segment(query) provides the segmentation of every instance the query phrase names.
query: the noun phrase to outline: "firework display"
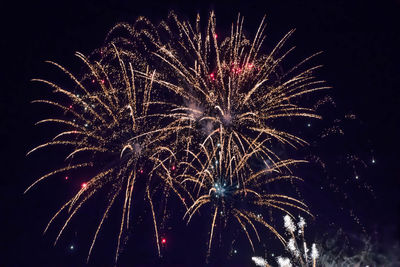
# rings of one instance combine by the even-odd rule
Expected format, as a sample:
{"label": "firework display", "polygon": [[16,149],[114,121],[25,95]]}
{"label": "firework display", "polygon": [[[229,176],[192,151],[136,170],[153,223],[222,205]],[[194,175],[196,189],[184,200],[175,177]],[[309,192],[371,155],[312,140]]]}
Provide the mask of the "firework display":
{"label": "firework display", "polygon": [[[56,243],[74,216],[88,200],[106,191],[108,197],[89,249],[88,261],[99,233],[116,199],[122,198],[121,216],[115,258],[116,262],[132,222],[132,211],[148,210],[153,224],[155,244],[159,256],[166,239],[159,233],[165,222],[166,213],[157,210],[170,210],[168,199],[174,197],[186,211],[183,217],[188,223],[204,210],[208,214],[210,225],[206,248],[208,257],[215,245],[213,241],[217,232],[223,232],[226,224],[232,224],[242,231],[254,252],[256,244],[263,241],[259,228],[269,231],[286,246],[286,241],[268,220],[271,209],[295,218],[294,211],[312,216],[308,206],[294,194],[272,190],[269,183],[288,183],[293,187],[306,178],[295,176],[295,166],[308,162],[302,158],[293,158],[277,151],[294,151],[299,147],[308,145],[299,132],[287,130],[287,125],[298,119],[320,119],[314,108],[302,104],[302,99],[309,94],[328,88],[322,81],[315,78],[314,73],[320,66],[309,67],[309,61],[315,54],[286,70],[281,65],[293,48],[284,47],[293,30],[286,34],[270,52],[264,46],[264,18],[252,39],[245,35],[243,29],[244,18],[239,15],[226,38],[216,31],[216,15],[211,12],[204,28],[198,15],[194,24],[180,19],[173,13],[157,26],[141,16],[133,25],[118,24],[108,34],[105,45],[88,57],[80,53],[75,54],[84,64],[83,74],[76,76],[57,63],[49,62],[61,70],[73,83],[68,87],[42,79],[34,79],[53,88],[58,100],[36,100],[32,102],[48,104],[62,110],[59,115],[37,122],[63,125],[64,129],[51,140],[32,149],[29,154],[39,149],[60,145],[69,151],[63,167],[52,171],[36,180],[26,191],[51,176],[88,169],[92,176],[54,215],[46,229],[65,211],[67,217],[56,238]],[[133,199],[140,196],[147,203],[147,207],[135,207]]]}

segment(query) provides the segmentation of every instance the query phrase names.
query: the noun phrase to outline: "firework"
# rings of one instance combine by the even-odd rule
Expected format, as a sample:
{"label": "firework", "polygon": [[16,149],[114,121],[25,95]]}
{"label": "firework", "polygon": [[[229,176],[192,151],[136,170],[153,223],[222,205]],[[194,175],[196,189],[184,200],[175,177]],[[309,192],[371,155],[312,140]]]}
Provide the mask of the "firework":
{"label": "firework", "polygon": [[[305,238],[305,229],[306,223],[303,217],[299,216],[299,221],[297,224],[297,228],[293,221],[291,217],[284,215],[284,226],[286,230],[290,237],[286,245],[288,250],[291,255],[291,260],[300,266],[311,266],[311,261],[313,267],[315,267],[317,259],[319,255],[315,242],[312,245],[310,254]],[[279,264],[279,256],[277,260]],[[297,229],[297,235],[295,233]]]}
{"label": "firework", "polygon": [[309,57],[284,73],[280,68],[282,62],[292,49],[282,52],[283,45],[293,32],[289,31],[271,52],[265,53],[263,47],[265,24],[263,19],[253,39],[249,40],[243,33],[243,18],[239,16],[236,23],[232,27],[230,35],[224,39],[217,36],[215,14],[211,11],[205,31],[201,29],[201,21],[198,15],[195,25],[181,20],[172,12],[169,18],[158,26],[156,35],[145,31],[156,51],[151,54],[160,59],[158,63],[161,74],[155,78],[154,82],[167,89],[181,99],[181,103],[174,102],[171,112],[178,124],[190,125],[190,130],[180,134],[187,139],[187,150],[194,156],[192,161],[188,155],[189,169],[196,169],[190,178],[185,177],[190,171],[182,173],[183,182],[194,183],[193,190],[197,190],[197,198],[186,214],[189,222],[197,210],[207,204],[211,204],[211,229],[208,244],[208,254],[210,252],[216,223],[225,224],[230,217],[235,218],[244,230],[254,251],[254,246],[244,224],[248,223],[254,228],[252,220],[262,224],[269,229],[279,238],[279,233],[270,225],[250,210],[243,211],[231,206],[231,203],[243,202],[261,206],[281,209],[280,205],[272,205],[272,202],[282,204],[281,200],[266,200],[268,195],[293,201],[298,201],[285,195],[261,193],[263,186],[271,180],[265,180],[265,172],[255,171],[248,162],[255,158],[270,163],[268,172],[281,171],[298,162],[290,160],[283,160],[271,149],[274,143],[295,147],[308,143],[298,136],[276,127],[274,122],[295,117],[320,118],[312,108],[301,107],[298,100],[303,95],[327,88],[322,81],[316,79],[313,75],[318,66],[299,71],[304,63],[314,56]]}
{"label": "firework", "polygon": [[263,48],[265,24],[263,19],[253,39],[248,39],[243,32],[243,18],[239,16],[228,37],[223,38],[216,34],[216,15],[211,11],[205,31],[201,29],[201,23],[199,15],[194,25],[187,21],[180,21],[175,14],[171,13],[168,20],[161,23],[157,28],[157,35],[145,30],[146,36],[150,36],[150,43],[154,48],[153,56],[160,59],[157,63],[160,74],[153,81],[164,87],[181,99],[181,103],[174,102],[174,107],[171,112],[179,123],[191,125],[191,130],[188,139],[188,146],[198,138],[203,140],[219,134],[221,128],[224,132],[231,154],[242,157],[251,150],[257,150],[257,156],[273,163],[280,160],[271,147],[273,142],[296,147],[307,144],[305,140],[276,126],[276,122],[295,117],[320,118],[313,109],[301,106],[298,100],[304,95],[327,88],[322,81],[315,79],[313,72],[321,66],[301,68],[314,55],[306,59],[287,71],[282,72],[281,63],[294,48],[283,51],[284,44],[294,31],[287,33],[271,52],[266,53]]}
{"label": "firework", "polygon": [[229,144],[225,143],[223,130],[221,129],[218,140],[210,141],[211,146],[201,145],[202,150],[197,154],[190,152],[191,156],[187,162],[181,162],[183,173],[177,177],[193,195],[194,202],[188,209],[185,215],[188,224],[198,210],[199,212],[209,206],[211,220],[208,247],[208,256],[211,250],[216,228],[223,230],[228,224],[237,223],[238,228],[242,229],[254,252],[254,236],[260,242],[259,226],[272,232],[282,243],[286,244],[285,240],[273,226],[265,219],[267,216],[266,211],[273,209],[281,211],[293,217],[289,209],[295,209],[310,214],[306,205],[301,201],[287,195],[269,192],[266,188],[268,184],[279,181],[286,181],[303,180],[289,173],[291,167],[305,161],[299,160],[286,160],[278,162],[272,167],[257,170],[252,167],[248,159],[258,151],[254,151],[238,159],[230,156]]}
{"label": "firework", "polygon": [[[74,82],[71,90],[46,80],[34,79],[54,88],[54,92],[64,96],[60,101],[38,100],[33,102],[49,104],[63,110],[62,118],[48,118],[38,123],[60,123],[66,129],[51,140],[32,149],[28,154],[43,148],[56,145],[72,147],[70,154],[66,157],[67,166],[54,170],[35,181],[27,191],[39,182],[53,175],[88,168],[95,173],[70,200],[66,202],[50,221],[45,230],[65,209],[69,215],[56,238],[56,242],[81,206],[101,189],[111,190],[105,210],[94,235],[88,254],[89,259],[98,234],[111,207],[120,194],[123,198],[122,213],[115,258],[117,262],[122,240],[130,224],[133,197],[137,191],[142,192],[151,210],[157,249],[160,256],[159,215],[155,211],[155,205],[165,205],[170,191],[179,198],[186,210],[185,219],[189,222],[200,209],[210,206],[210,231],[207,256],[210,254],[216,229],[221,229],[232,220],[243,231],[254,251],[254,236],[260,241],[259,226],[270,231],[285,245],[285,240],[266,218],[265,210],[275,209],[292,216],[291,209],[311,214],[305,203],[289,195],[267,191],[271,182],[303,180],[293,174],[292,168],[305,160],[284,159],[274,151],[274,146],[296,148],[308,144],[297,133],[289,132],[281,125],[297,117],[319,119],[313,108],[302,106],[300,100],[304,95],[327,88],[323,82],[314,77],[314,72],[321,66],[303,67],[315,54],[286,71],[282,70],[282,62],[293,49],[282,50],[293,31],[287,33],[271,52],[266,53],[263,47],[265,24],[263,19],[252,40],[243,34],[243,19],[240,15],[226,38],[217,37],[215,13],[211,11],[205,30],[201,29],[199,15],[194,26],[171,13],[168,19],[155,26],[145,18],[139,18],[134,25],[118,24],[109,32],[105,45],[88,58],[77,52],[87,69],[79,79],[60,65],[50,62],[64,72]],[[134,187],[139,175],[145,177],[145,185],[141,188]],[[255,166],[254,162],[266,162],[266,166],[262,168]],[[161,196],[155,201],[155,191],[160,192]]]}
{"label": "firework", "polygon": [[[57,237],[56,243],[72,218],[86,201],[95,195],[100,189],[104,188],[112,190],[107,205],[96,231],[88,255],[88,261],[98,234],[109,211],[118,195],[124,195],[121,223],[116,251],[116,261],[120,250],[121,238],[129,227],[130,214],[135,182],[139,176],[147,177],[145,188],[141,188],[150,205],[153,218],[157,247],[160,254],[160,249],[156,217],[151,196],[155,188],[151,187],[153,177],[161,178],[167,187],[173,186],[168,175],[155,175],[170,162],[174,155],[172,148],[164,146],[171,133],[176,130],[174,126],[163,123],[162,118],[153,112],[152,93],[152,80],[136,80],[133,69],[143,66],[134,62],[125,63],[121,58],[117,49],[113,47],[101,61],[92,61],[80,53],[76,54],[84,63],[89,71],[80,80],[64,68],[56,63],[48,62],[60,69],[71,78],[75,85],[76,91],[65,89],[54,83],[40,79],[33,79],[51,86],[55,93],[59,93],[67,97],[68,104],[64,101],[37,100],[33,103],[46,103],[63,110],[63,119],[51,118],[40,121],[36,124],[49,123],[58,123],[65,126],[65,130],[58,134],[50,141],[40,145],[31,150],[28,154],[43,148],[56,145],[72,146],[71,152],[66,158],[67,166],[53,171],[37,179],[25,192],[44,179],[57,174],[90,167],[95,173],[70,200],[66,202],[50,221],[44,232],[63,210],[67,210],[69,215]],[[144,167],[150,168],[145,172]],[[159,182],[156,187],[161,187]],[[150,72],[147,67],[145,71]]]}

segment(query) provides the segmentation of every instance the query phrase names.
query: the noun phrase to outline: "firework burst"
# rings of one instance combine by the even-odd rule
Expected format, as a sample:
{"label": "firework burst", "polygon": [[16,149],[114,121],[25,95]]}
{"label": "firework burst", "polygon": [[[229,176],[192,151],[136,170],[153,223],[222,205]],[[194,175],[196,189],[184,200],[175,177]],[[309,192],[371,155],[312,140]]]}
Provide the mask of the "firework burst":
{"label": "firework burst", "polygon": [[[77,92],[62,88],[56,84],[43,79],[33,79],[51,86],[55,93],[59,93],[67,97],[70,104],[61,101],[37,100],[33,103],[47,103],[64,111],[62,119],[51,118],[40,121],[36,124],[49,123],[59,123],[67,128],[57,135],[50,141],[40,145],[28,152],[29,155],[36,150],[55,145],[62,145],[72,147],[72,151],[66,158],[67,166],[53,171],[37,179],[25,192],[29,190],[39,182],[51,176],[73,170],[91,167],[96,174],[86,182],[73,198],[66,202],[50,221],[44,232],[63,210],[67,210],[69,215],[57,237],[56,243],[72,218],[84,203],[98,192],[101,188],[108,188],[112,190],[105,210],[95,233],[88,255],[88,260],[102,225],[118,195],[124,195],[121,223],[116,251],[116,261],[120,250],[122,236],[129,227],[130,214],[135,182],[140,178],[146,177],[145,188],[140,190],[144,191],[152,212],[157,247],[160,254],[160,249],[155,212],[151,194],[163,184],[167,187],[174,186],[169,175],[156,175],[175,156],[171,148],[165,146],[165,142],[170,139],[172,133],[177,130],[171,125],[163,127],[163,118],[153,113],[152,92],[152,80],[141,80],[135,79],[133,62],[126,63],[122,60],[118,51],[114,46],[101,61],[92,61],[80,53],[75,54],[82,60],[89,71],[80,80],[64,68],[56,63],[48,62],[59,68],[73,80]],[[156,183],[156,188],[151,187],[153,177],[161,178],[161,183]],[[148,67],[144,71],[150,75]],[[141,65],[135,65],[136,70]],[[145,167],[150,169],[145,171]]]}
{"label": "firework burst", "polygon": [[243,156],[251,150],[257,150],[258,157],[274,162],[280,159],[271,148],[271,143],[275,141],[294,147],[307,144],[305,140],[296,135],[275,127],[273,122],[279,119],[296,117],[319,118],[312,108],[303,107],[297,103],[300,97],[309,93],[327,88],[322,81],[316,79],[313,72],[321,66],[302,68],[303,64],[317,54],[304,60],[286,72],[282,72],[281,63],[294,48],[282,52],[283,46],[294,31],[287,33],[271,52],[265,53],[263,47],[265,24],[263,19],[253,39],[249,40],[243,33],[243,18],[239,16],[236,23],[232,27],[230,35],[224,39],[217,35],[215,14],[211,11],[205,31],[201,29],[201,23],[199,15],[194,26],[186,21],[180,21],[175,14],[171,13],[168,20],[161,23],[156,34],[146,31],[145,37],[149,36],[155,51],[151,53],[157,58],[160,72],[154,82],[164,87],[182,99],[181,103],[174,102],[172,113],[179,122],[189,124],[192,128],[188,138],[189,144],[196,141],[196,130],[201,139],[211,138],[223,129],[232,154],[235,153],[237,157]]}
{"label": "firework burst", "polygon": [[211,221],[210,232],[208,244],[208,255],[210,254],[213,238],[217,227],[222,230],[229,223],[238,223],[238,228],[243,230],[254,252],[254,236],[260,242],[260,235],[257,229],[259,225],[269,230],[285,245],[285,240],[271,224],[265,218],[267,217],[266,210],[275,209],[293,216],[288,209],[293,209],[310,214],[308,208],[302,201],[284,194],[268,192],[267,185],[274,182],[287,180],[292,182],[296,180],[302,181],[302,179],[293,175],[289,169],[293,166],[306,161],[299,160],[281,160],[269,168],[255,170],[249,162],[251,158],[258,151],[253,151],[240,158],[230,157],[228,147],[223,138],[223,131],[221,130],[218,139],[211,142],[211,146],[201,145],[202,149],[198,154],[190,153],[189,162],[182,162],[183,173],[177,177],[193,195],[194,203],[187,209],[186,216],[188,224],[197,212],[209,206]]}
{"label": "firework burst", "polygon": [[[118,24],[108,34],[105,45],[88,58],[77,52],[87,69],[79,79],[60,65],[50,62],[64,72],[74,83],[73,89],[69,90],[47,80],[35,79],[52,87],[55,93],[63,95],[60,101],[38,100],[33,102],[49,104],[63,110],[63,117],[45,119],[38,123],[58,123],[66,128],[51,140],[32,149],[28,154],[42,148],[58,145],[73,147],[66,159],[67,166],[53,171],[37,179],[26,191],[44,179],[60,173],[89,167],[95,173],[75,195],[63,205],[50,221],[48,227],[65,209],[69,214],[57,237],[56,242],[80,207],[102,188],[111,190],[104,213],[94,235],[88,255],[88,260],[104,221],[118,196],[123,198],[121,221],[115,258],[117,262],[122,240],[129,227],[134,193],[141,190],[151,209],[157,249],[160,256],[159,215],[155,211],[155,205],[165,205],[170,191],[179,198],[186,209],[185,217],[188,223],[200,209],[210,206],[211,222],[207,256],[209,255],[216,229],[223,229],[228,222],[233,221],[243,230],[254,251],[254,236],[260,241],[259,226],[269,230],[284,244],[283,236],[263,217],[265,210],[275,209],[290,215],[292,209],[310,214],[306,204],[292,196],[268,191],[268,184],[279,181],[303,181],[292,173],[292,167],[306,161],[280,158],[273,148],[276,143],[285,148],[302,146],[308,143],[297,134],[278,127],[277,121],[287,122],[296,117],[320,119],[314,110],[301,105],[301,96],[327,88],[323,82],[314,77],[314,72],[321,66],[303,67],[315,54],[286,71],[282,71],[281,64],[293,48],[283,51],[284,44],[294,31],[287,33],[271,52],[265,53],[263,48],[265,24],[263,19],[252,40],[243,34],[243,18],[239,16],[227,38],[217,36],[215,15],[212,11],[203,31],[199,15],[194,25],[181,20],[173,13],[156,27],[144,17],[139,18],[134,25]],[[143,188],[134,187],[139,176],[145,180]],[[270,162],[261,169],[251,162]],[[155,191],[161,191],[162,197],[154,202]]]}

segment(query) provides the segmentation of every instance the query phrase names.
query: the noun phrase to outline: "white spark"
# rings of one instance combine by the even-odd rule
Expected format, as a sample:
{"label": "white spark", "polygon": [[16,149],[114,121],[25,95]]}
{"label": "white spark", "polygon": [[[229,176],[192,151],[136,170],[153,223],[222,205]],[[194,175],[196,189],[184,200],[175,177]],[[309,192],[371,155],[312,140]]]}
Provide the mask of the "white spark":
{"label": "white spark", "polygon": [[299,216],[299,220],[298,225],[299,228],[304,228],[306,225],[305,219],[303,217]]}
{"label": "white spark", "polygon": [[296,249],[295,245],[295,241],[294,238],[290,238],[288,243],[287,246],[290,251],[295,251]]}
{"label": "white spark", "polygon": [[277,261],[280,267],[292,267],[292,265],[289,258],[277,257]]}
{"label": "white spark", "polygon": [[295,239],[294,238],[290,238],[288,243],[287,246],[289,250],[294,256],[298,258],[299,256],[300,258],[300,252],[296,247]]}
{"label": "white spark", "polygon": [[285,215],[284,218],[284,226],[288,232],[293,233],[296,229],[295,223],[294,225],[292,218],[288,215]]}
{"label": "white spark", "polygon": [[263,267],[267,266],[268,263],[264,258],[255,256],[253,257],[252,258],[252,259],[257,266],[259,266]]}
{"label": "white spark", "polygon": [[299,216],[299,222],[297,223],[298,229],[298,233],[299,235],[304,234],[304,228],[306,225],[306,223],[303,217]]}
{"label": "white spark", "polygon": [[318,258],[319,257],[319,253],[316,247],[316,244],[314,243],[312,244],[311,253],[311,258],[314,260]]}

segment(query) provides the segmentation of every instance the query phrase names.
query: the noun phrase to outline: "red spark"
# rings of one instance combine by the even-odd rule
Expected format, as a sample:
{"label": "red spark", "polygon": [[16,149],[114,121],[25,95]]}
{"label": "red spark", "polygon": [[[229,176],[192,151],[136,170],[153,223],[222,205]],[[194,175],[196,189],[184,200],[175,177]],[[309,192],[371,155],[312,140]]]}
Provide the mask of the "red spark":
{"label": "red spark", "polygon": [[176,168],[174,164],[171,168],[171,169],[173,172]]}
{"label": "red spark", "polygon": [[72,109],[73,106],[71,105],[70,104],[69,109]]}
{"label": "red spark", "polygon": [[238,74],[241,72],[241,68],[237,68],[235,66],[232,70],[233,73]]}
{"label": "red spark", "polygon": [[95,83],[95,79],[92,79],[92,83]]}
{"label": "red spark", "polygon": [[67,176],[66,175],[65,180],[68,180],[70,178]]}
{"label": "red spark", "polygon": [[215,36],[214,34],[215,38],[218,38],[218,36],[215,32]]}
{"label": "red spark", "polygon": [[100,83],[104,84],[105,83],[104,79],[100,81],[102,82]]}
{"label": "red spark", "polygon": [[143,169],[141,169],[139,170],[140,174],[143,174]]}
{"label": "red spark", "polygon": [[212,73],[210,75],[211,80],[215,81],[213,80],[215,80],[215,75],[216,74]]}
{"label": "red spark", "polygon": [[81,184],[81,186],[83,189],[87,187],[87,183],[85,182]]}
{"label": "red spark", "polygon": [[166,238],[162,238],[161,241],[162,244],[166,244]]}

